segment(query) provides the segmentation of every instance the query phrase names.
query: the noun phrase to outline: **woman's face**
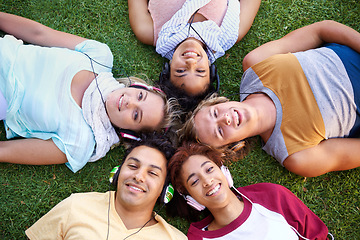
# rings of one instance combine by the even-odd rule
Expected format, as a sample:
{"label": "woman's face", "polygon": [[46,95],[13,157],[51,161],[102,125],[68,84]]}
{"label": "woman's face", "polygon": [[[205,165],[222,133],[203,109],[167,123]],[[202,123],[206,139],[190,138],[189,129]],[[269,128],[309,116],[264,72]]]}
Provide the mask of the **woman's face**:
{"label": "woman's face", "polygon": [[202,43],[195,39],[189,38],[180,44],[175,51],[173,55],[172,60],[170,64],[170,80],[173,85],[183,90],[190,95],[197,95],[202,93],[206,91],[209,87],[210,81],[210,77],[209,62],[207,54],[203,48]]}
{"label": "woman's face", "polygon": [[109,94],[106,100],[106,108],[110,121],[116,126],[120,128],[133,130],[134,131],[139,131],[143,129],[157,129],[164,118],[164,111],[163,111],[165,103],[161,96],[146,90],[126,87],[114,91]]}
{"label": "woman's face", "polygon": [[200,142],[210,145],[214,147],[218,147],[242,140],[248,137],[251,137],[257,122],[254,117],[255,109],[244,102],[229,101],[231,102],[220,103],[215,105],[203,107],[194,117],[196,135]]}
{"label": "woman's face", "polygon": [[228,203],[228,199],[230,189],[228,184],[226,178],[220,169],[215,163],[205,156],[201,155],[194,155],[189,157],[189,159],[183,163],[181,170],[181,175],[182,183],[188,192],[196,201],[210,209],[214,208],[223,207]]}

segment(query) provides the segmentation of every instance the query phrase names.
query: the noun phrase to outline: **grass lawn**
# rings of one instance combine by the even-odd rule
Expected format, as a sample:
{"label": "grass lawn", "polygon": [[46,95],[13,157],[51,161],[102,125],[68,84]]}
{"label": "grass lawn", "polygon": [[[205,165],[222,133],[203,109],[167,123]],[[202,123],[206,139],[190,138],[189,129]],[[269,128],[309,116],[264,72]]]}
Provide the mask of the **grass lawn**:
{"label": "grass lawn", "polygon": [[[145,46],[136,39],[129,25],[126,0],[1,0],[0,10],[36,20],[52,28],[100,41],[108,44],[114,55],[114,76],[122,76],[124,70],[128,75],[145,74],[151,79],[157,79],[164,60],[157,54],[152,46]],[[109,172],[124,155],[121,147],[111,151],[102,160],[88,164],[80,171],[74,174],[64,165],[40,166],[27,166],[8,164],[0,164],[0,239],[26,239],[24,231],[55,205],[72,193],[94,191],[104,192],[109,189],[108,178]],[[230,169],[234,177],[235,186],[247,185],[260,182],[270,182],[280,184],[288,188],[322,219],[336,239],[360,239],[360,203],[359,182],[360,168],[348,171],[329,173],[319,177],[306,179],[289,172],[278,164],[273,158],[266,155],[258,144],[248,157],[231,165]],[[295,29],[308,24],[326,19],[336,20],[360,31],[359,17],[360,9],[360,1],[353,0],[263,0],[251,30],[243,40],[227,52],[225,56],[216,61],[221,81],[221,94],[228,96],[235,100],[239,99],[237,94],[242,71],[241,62],[246,53],[268,41],[276,39]],[[181,219],[168,218],[162,210],[161,214],[171,223],[186,233],[189,223]],[[4,128],[0,127],[0,140],[5,140]]]}

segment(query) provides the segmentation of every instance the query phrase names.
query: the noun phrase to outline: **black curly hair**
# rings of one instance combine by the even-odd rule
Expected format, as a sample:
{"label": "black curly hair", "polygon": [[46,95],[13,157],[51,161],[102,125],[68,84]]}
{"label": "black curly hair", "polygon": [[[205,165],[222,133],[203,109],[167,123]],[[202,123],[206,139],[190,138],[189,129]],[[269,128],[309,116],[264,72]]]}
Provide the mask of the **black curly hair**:
{"label": "black curly hair", "polygon": [[165,134],[157,132],[151,132],[149,133],[145,133],[141,134],[140,139],[141,137],[141,141],[133,141],[129,144],[122,161],[123,162],[130,153],[131,152],[137,147],[141,146],[145,146],[156,149],[163,153],[167,161],[174,155],[176,149],[173,146],[173,144],[168,136]]}

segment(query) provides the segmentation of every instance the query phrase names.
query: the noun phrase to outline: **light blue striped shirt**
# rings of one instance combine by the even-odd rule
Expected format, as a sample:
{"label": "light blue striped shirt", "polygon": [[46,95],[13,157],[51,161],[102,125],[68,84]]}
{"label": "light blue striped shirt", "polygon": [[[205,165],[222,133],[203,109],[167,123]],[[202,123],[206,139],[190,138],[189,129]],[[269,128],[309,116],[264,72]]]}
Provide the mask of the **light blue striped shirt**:
{"label": "light blue striped shirt", "polygon": [[228,0],[228,7],[222,23],[220,27],[212,20],[192,23],[192,27],[198,32],[201,38],[198,35],[194,30],[190,28],[189,20],[196,10],[202,7],[212,0],[187,0],[179,11],[167,22],[163,25],[156,43],[156,52],[171,60],[176,47],[179,44],[187,38],[193,37],[201,41],[202,38],[210,49],[207,50],[208,57],[212,63],[218,58],[224,55],[226,50],[232,47],[236,42],[238,38],[240,6],[240,2],[237,0]]}

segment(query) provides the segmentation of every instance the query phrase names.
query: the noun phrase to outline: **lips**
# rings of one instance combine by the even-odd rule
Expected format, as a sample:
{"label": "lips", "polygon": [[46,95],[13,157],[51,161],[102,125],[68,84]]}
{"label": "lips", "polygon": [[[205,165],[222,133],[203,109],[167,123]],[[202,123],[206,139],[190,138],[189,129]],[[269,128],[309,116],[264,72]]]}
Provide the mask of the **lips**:
{"label": "lips", "polygon": [[132,183],[127,183],[126,186],[127,186],[132,190],[136,191],[137,192],[146,192],[145,189],[140,186],[137,185]]}
{"label": "lips", "polygon": [[220,189],[221,185],[219,184],[218,184],[208,192],[207,191],[206,196],[211,196],[217,193]]}
{"label": "lips", "polygon": [[183,53],[182,56],[189,57],[197,57],[201,55],[194,51],[187,51]]}

